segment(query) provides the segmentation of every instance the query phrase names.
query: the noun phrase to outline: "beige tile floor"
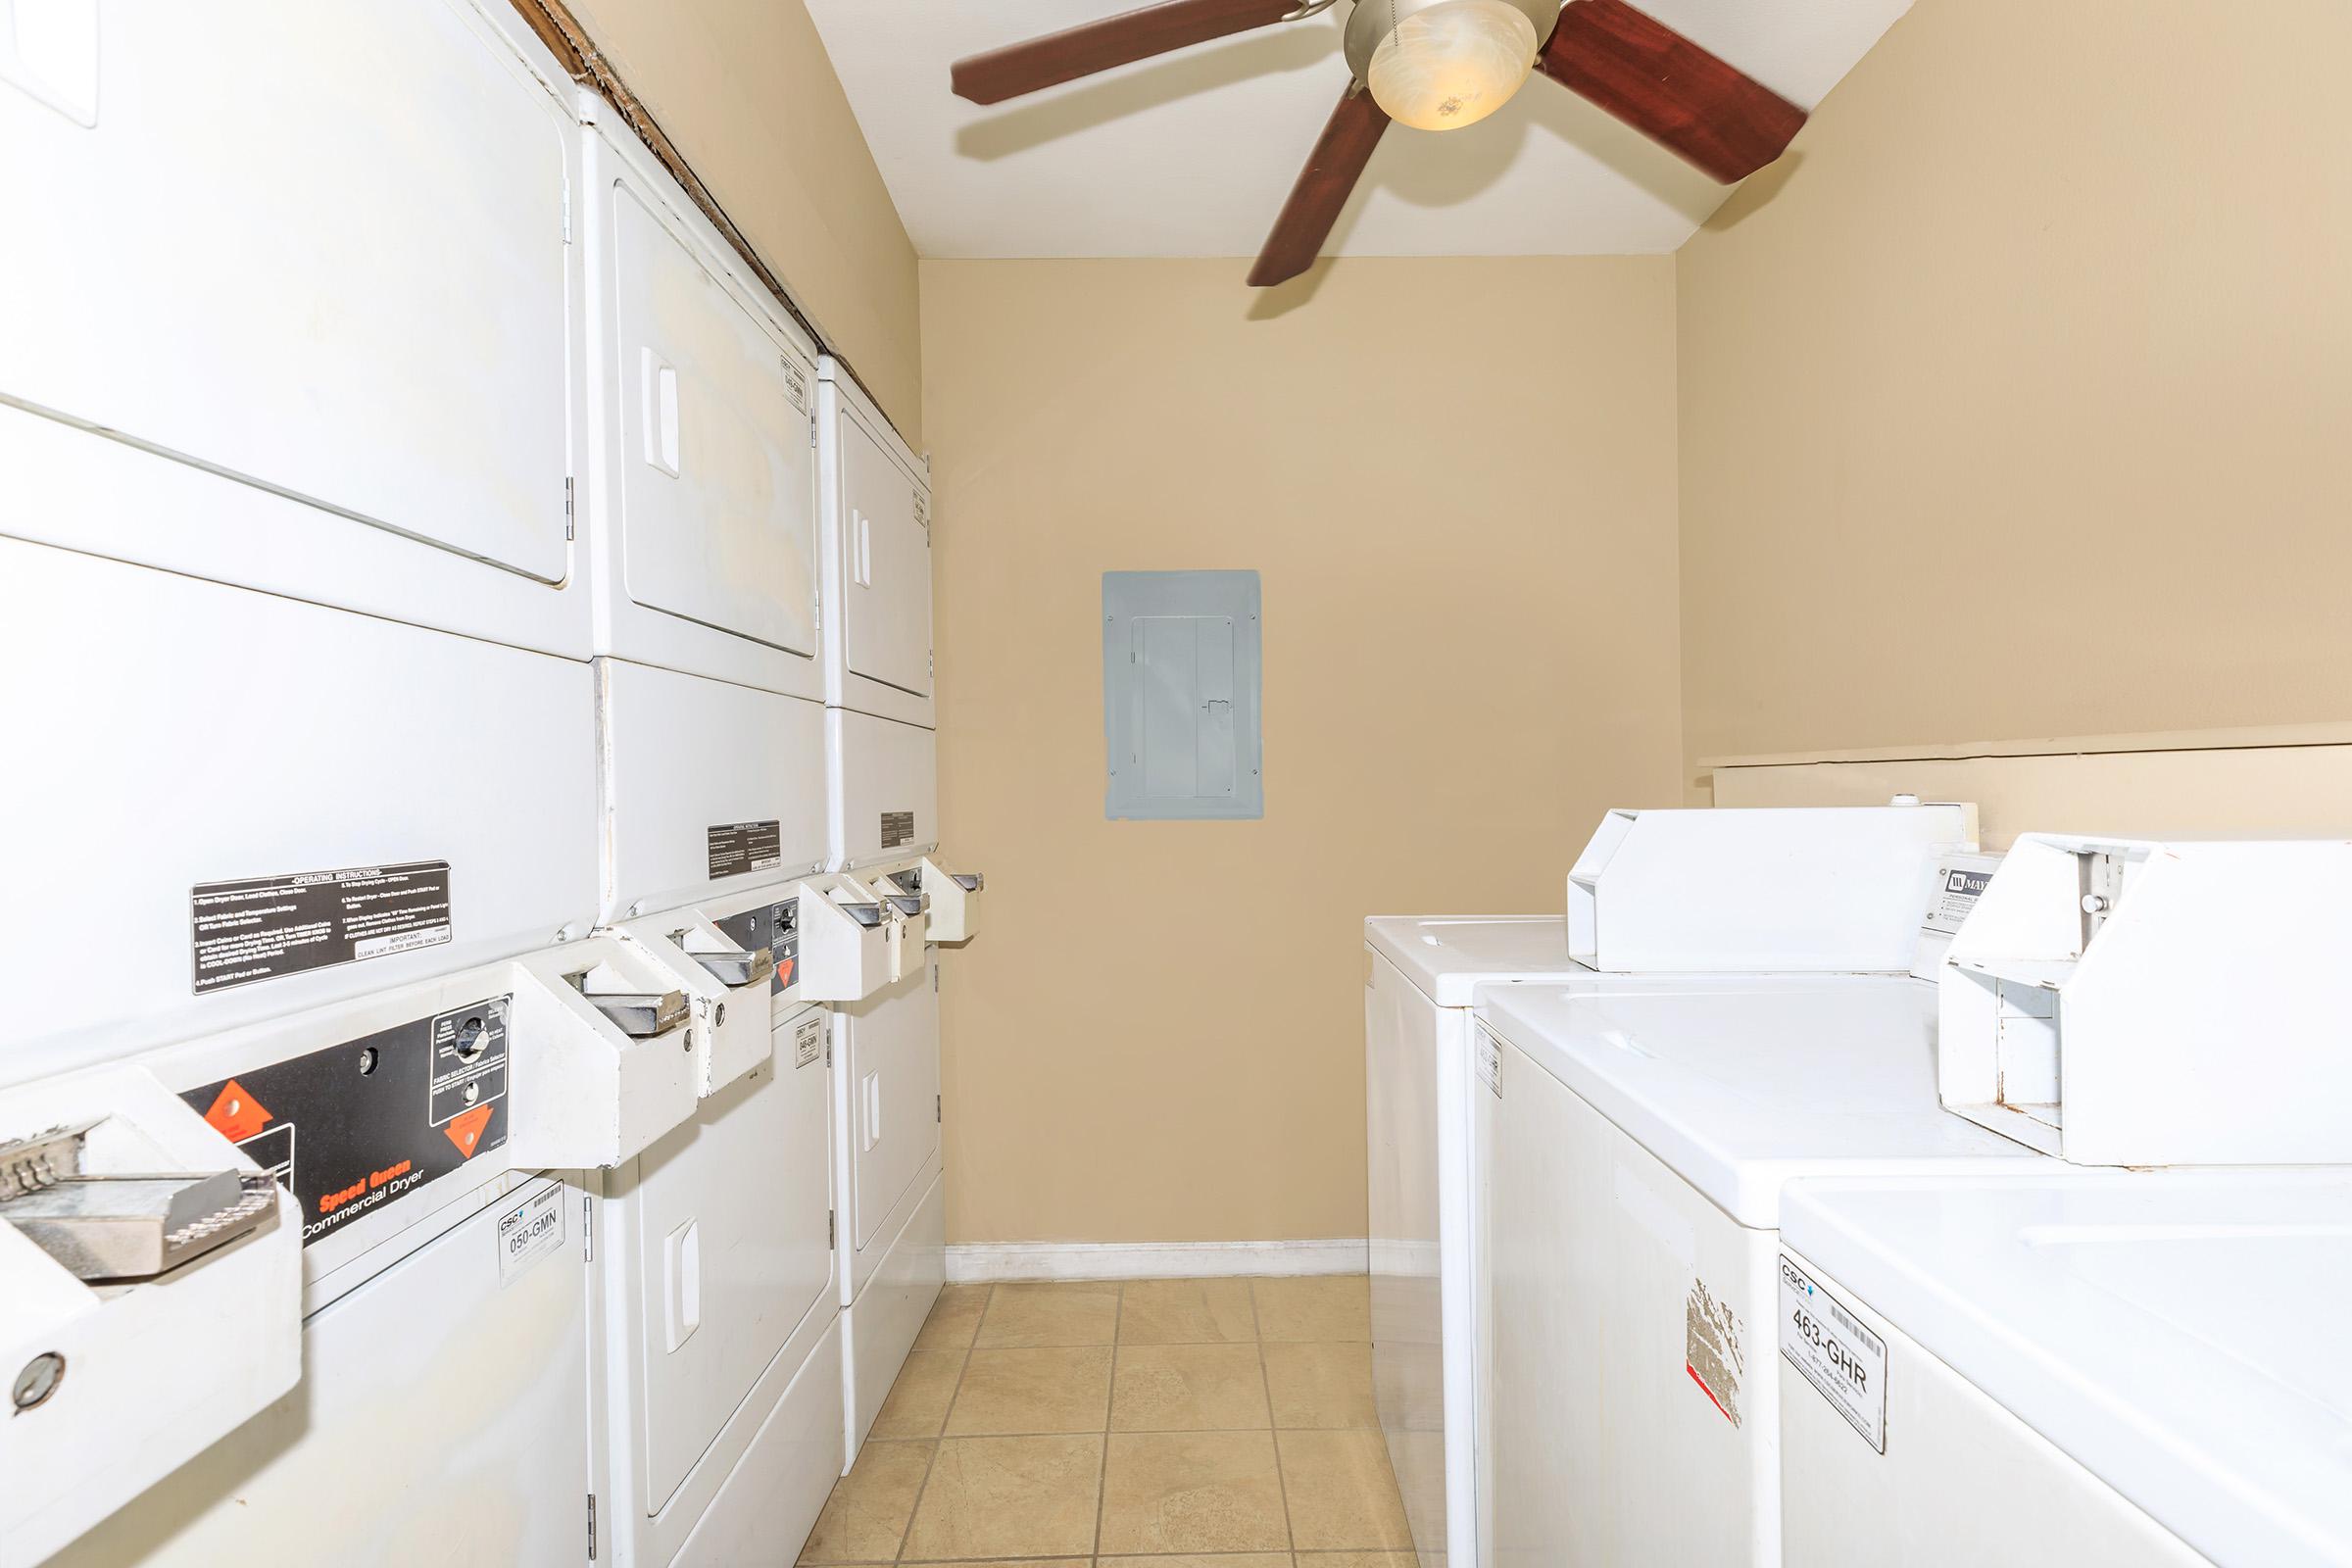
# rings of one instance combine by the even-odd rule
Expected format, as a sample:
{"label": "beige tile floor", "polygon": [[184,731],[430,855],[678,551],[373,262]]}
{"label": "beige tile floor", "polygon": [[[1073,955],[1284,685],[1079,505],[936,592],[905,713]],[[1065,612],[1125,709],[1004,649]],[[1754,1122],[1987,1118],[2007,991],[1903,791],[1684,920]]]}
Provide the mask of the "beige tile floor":
{"label": "beige tile floor", "polygon": [[800,1558],[808,1566],[982,1562],[1016,1568],[1413,1568],[1405,1520],[1373,1410],[1366,1280],[1353,1277],[949,1286],[938,1302],[851,1473],[838,1483]]}

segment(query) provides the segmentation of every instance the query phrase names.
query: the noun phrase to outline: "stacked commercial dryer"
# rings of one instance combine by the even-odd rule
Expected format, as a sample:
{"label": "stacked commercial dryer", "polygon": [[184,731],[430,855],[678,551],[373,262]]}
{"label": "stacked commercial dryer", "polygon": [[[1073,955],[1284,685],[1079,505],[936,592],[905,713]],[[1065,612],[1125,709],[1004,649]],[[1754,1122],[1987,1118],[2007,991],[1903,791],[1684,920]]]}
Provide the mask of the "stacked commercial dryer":
{"label": "stacked commercial dryer", "polygon": [[[27,751],[0,779],[0,977],[17,1000],[0,1053],[1,1565],[279,1561],[726,1563],[798,1545],[845,1459],[828,1019],[801,986],[801,918],[809,898],[871,938],[872,990],[896,952],[876,904],[830,877],[812,345],[742,272],[692,204],[500,3],[410,0],[361,8],[242,0],[198,9],[129,0],[47,9],[0,54],[1,292],[19,302],[0,371],[0,715]],[[353,59],[411,91],[346,91]]]}
{"label": "stacked commercial dryer", "polygon": [[845,1331],[847,1449],[854,1458],[944,1281],[944,1208],[941,1188],[941,1092],[936,956],[929,943],[968,941],[979,928],[981,878],[939,862],[927,471],[840,363],[827,358],[819,366],[819,490],[822,497],[826,755],[831,875],[804,931],[809,994],[834,1003],[839,1272]]}
{"label": "stacked commercial dryer", "polygon": [[603,1177],[596,1250],[602,1329],[593,1421],[606,1468],[598,1544],[607,1561],[650,1565],[737,1563],[804,1538],[843,1463],[841,1350],[832,1240],[831,1097],[822,1012],[804,998],[798,959],[803,886],[826,861],[824,715],[818,643],[815,350],[679,188],[599,99],[582,95],[580,229],[586,281],[590,452],[585,513],[595,581],[602,922],[683,976],[694,1005],[696,1107],[691,1117]]}
{"label": "stacked commercial dryer", "polygon": [[[0,654],[18,757],[0,781],[0,972],[15,1003],[0,1064],[0,1370],[14,1408],[0,1429],[0,1562],[292,1560],[573,1561],[588,1544],[593,1466],[579,1434],[592,1340],[581,1192],[558,1176],[627,1159],[694,1108],[698,1029],[685,973],[640,943],[598,932],[597,687],[585,545],[572,520],[582,436],[578,133],[564,74],[505,8],[411,0],[361,9],[254,0],[198,8],[130,1],[46,9],[0,59],[1,292],[13,302],[0,386]],[[349,91],[354,59],[418,95]]]}

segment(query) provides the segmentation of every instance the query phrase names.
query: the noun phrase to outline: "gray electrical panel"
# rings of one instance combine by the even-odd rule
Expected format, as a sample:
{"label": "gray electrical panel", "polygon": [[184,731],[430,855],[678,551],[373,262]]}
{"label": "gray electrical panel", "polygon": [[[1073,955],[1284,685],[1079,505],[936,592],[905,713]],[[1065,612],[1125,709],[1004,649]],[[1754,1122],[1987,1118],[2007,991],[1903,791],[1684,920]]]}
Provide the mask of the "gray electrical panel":
{"label": "gray electrical panel", "polygon": [[1252,570],[1107,571],[1102,578],[1103,657],[1107,816],[1113,819],[1255,819],[1263,816],[1262,773],[1260,591],[1258,574]]}

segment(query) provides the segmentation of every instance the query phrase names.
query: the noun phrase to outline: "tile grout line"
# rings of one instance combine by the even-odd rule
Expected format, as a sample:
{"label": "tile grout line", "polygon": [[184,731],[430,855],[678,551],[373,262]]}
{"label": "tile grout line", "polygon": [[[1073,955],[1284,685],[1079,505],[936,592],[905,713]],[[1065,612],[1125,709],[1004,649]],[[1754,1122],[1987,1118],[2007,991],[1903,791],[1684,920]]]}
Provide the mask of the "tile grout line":
{"label": "tile grout line", "polygon": [[1112,1412],[1115,1408],[1115,1396],[1120,1337],[1123,1325],[1124,1299],[1127,1282],[1121,1281],[1118,1286],[1117,1301],[1113,1317],[1109,1386],[1105,1397],[1101,1456],[1098,1477],[1098,1506],[1093,1547],[1089,1554],[1090,1562],[1099,1560],[1102,1554],[1103,1522],[1106,1507],[1107,1468]]}
{"label": "tile grout line", "polygon": [[[939,1434],[933,1439],[924,1476],[902,1530],[899,1546],[892,1559],[894,1564],[904,1563],[908,1541],[936,1464],[940,1446],[945,1442],[945,1427],[956,1400],[959,1396],[962,1380],[968,1370],[972,1350],[975,1347],[980,1324],[976,1321],[973,1332],[973,1344],[967,1344],[962,1363],[959,1367],[956,1390],[952,1393],[949,1411],[942,1415]],[[993,1303],[995,1286],[990,1285],[988,1298],[984,1300],[981,1316],[983,1322],[988,1309]]]}
{"label": "tile grout line", "polygon": [[1270,1378],[1265,1359],[1265,1343],[1255,1296],[1255,1282],[1251,1281],[1248,1289],[1252,1323],[1253,1339],[1260,1370],[1261,1388],[1267,1402],[1269,1444],[1274,1451],[1278,1493],[1282,1507],[1287,1549],[1296,1561],[1297,1545],[1287,1495],[1287,1478],[1284,1474],[1279,1434],[1272,1402]]}

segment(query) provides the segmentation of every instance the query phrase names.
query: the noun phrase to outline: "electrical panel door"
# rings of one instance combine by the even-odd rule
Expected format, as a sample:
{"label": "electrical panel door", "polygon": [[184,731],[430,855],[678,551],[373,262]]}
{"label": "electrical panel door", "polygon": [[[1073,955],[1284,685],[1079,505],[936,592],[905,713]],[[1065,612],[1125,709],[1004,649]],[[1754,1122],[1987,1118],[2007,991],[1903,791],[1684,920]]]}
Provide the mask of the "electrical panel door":
{"label": "electrical panel door", "polygon": [[939,1025],[932,957],[928,949],[923,968],[863,1002],[839,1009],[847,1025],[852,1168],[854,1173],[857,1248],[868,1247],[893,1209],[926,1172],[939,1147]]}
{"label": "electrical panel door", "polygon": [[634,1192],[638,1335],[633,1348],[641,1363],[645,1512],[660,1513],[812,1307],[830,1303],[833,1282],[830,1207],[829,1081],[821,1054],[798,1061],[790,1022],[777,1026],[772,1058],[699,1105],[696,1116],[640,1155]]}
{"label": "electrical panel door", "polygon": [[845,495],[842,551],[847,586],[844,599],[846,664],[851,672],[922,697],[931,693],[931,574],[927,502],[919,486],[857,418],[840,419]]}
{"label": "electrical panel door", "polygon": [[[800,658],[782,689],[816,691],[813,366],[719,275],[714,236],[699,237],[700,220],[673,210],[661,189],[606,146],[599,149],[604,255],[600,259],[600,394],[615,449],[607,455],[613,538],[605,542],[632,605]],[[617,607],[605,651],[677,664],[676,656],[638,648]],[[694,662],[697,672],[773,682],[762,674]]]}
{"label": "electrical panel door", "polygon": [[[502,623],[476,597],[568,578],[578,286],[568,212],[577,137],[542,49],[464,0],[347,5],[299,0],[20,0],[0,10],[0,297],[10,301],[0,350],[0,465],[16,491],[1,529],[27,537],[536,646],[556,635]],[[252,486],[253,508],[182,512],[160,466]]]}

